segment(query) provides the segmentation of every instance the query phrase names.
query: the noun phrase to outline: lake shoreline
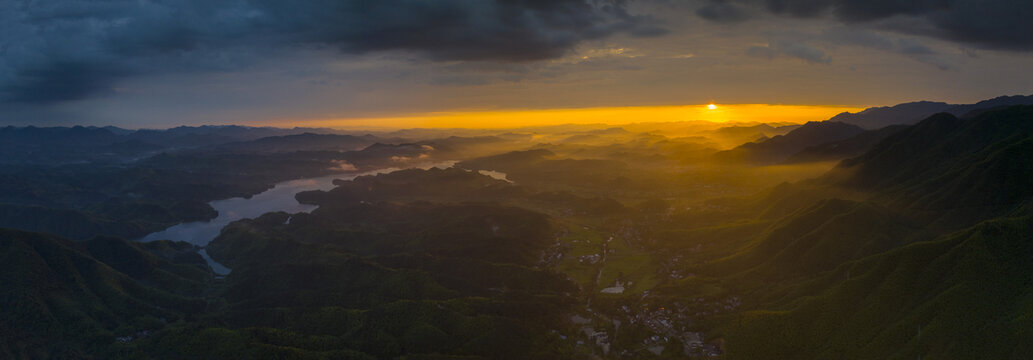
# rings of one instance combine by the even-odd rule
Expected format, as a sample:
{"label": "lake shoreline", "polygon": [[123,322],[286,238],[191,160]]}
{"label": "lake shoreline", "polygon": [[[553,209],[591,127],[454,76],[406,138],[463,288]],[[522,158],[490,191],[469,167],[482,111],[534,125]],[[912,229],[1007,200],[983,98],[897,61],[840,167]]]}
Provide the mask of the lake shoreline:
{"label": "lake shoreline", "polygon": [[[269,212],[308,213],[319,207],[309,204],[302,204],[296,200],[295,195],[300,192],[317,190],[326,191],[337,187],[333,183],[338,179],[348,181],[361,176],[374,175],[413,168],[429,169],[433,167],[446,168],[455,165],[455,161],[440,162],[423,164],[405,168],[392,167],[360,172],[350,172],[327,175],[318,177],[290,180],[278,183],[266,191],[246,197],[237,197],[212,201],[208,204],[219,213],[216,217],[207,221],[201,221],[180,223],[159,231],[148,234],[136,240],[142,242],[162,240],[183,241],[200,247],[199,253],[204,252],[207,245],[218,236],[226,225],[239,220],[256,218]],[[217,275],[225,276],[232,270],[216,262],[205,253],[200,254]]]}

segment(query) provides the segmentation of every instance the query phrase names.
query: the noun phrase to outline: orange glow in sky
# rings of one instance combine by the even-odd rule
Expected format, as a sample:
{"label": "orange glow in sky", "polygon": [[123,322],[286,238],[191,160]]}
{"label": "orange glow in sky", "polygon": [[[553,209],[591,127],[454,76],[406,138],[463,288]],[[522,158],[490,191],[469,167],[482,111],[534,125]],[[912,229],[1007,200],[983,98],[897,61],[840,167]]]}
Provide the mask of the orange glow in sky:
{"label": "orange glow in sky", "polygon": [[566,124],[609,124],[614,125],[650,122],[702,121],[722,122],[782,122],[799,123],[825,120],[844,111],[857,112],[864,108],[845,106],[811,105],[729,104],[719,106],[709,105],[662,106],[610,107],[531,110],[456,111],[452,112],[439,112],[390,117],[325,119],[318,119],[295,121],[282,120],[269,123],[274,126],[297,126],[343,128],[509,128]]}

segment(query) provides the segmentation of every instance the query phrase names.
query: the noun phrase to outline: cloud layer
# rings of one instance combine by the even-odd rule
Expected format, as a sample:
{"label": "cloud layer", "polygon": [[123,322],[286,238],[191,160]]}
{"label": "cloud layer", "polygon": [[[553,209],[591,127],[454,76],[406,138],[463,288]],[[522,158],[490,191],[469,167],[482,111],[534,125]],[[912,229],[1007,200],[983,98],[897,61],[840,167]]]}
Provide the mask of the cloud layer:
{"label": "cloud layer", "polygon": [[658,36],[667,31],[642,17],[629,14],[623,0],[588,1],[584,0],[407,0],[351,1],[317,0],[309,1],[241,0],[212,1],[196,0],[68,0],[40,1],[18,0],[0,11],[0,102],[42,104],[83,99],[112,91],[118,80],[129,76],[188,71],[233,71],[260,60],[302,48],[330,48],[349,55],[377,51],[404,51],[422,55],[433,61],[479,61],[526,62],[560,57],[582,41],[605,38],[620,33],[635,36]]}
{"label": "cloud layer", "polygon": [[783,40],[779,40],[764,46],[752,46],[745,51],[747,56],[770,59],[782,55],[803,60],[809,63],[816,64],[827,64],[831,62],[831,58],[823,51],[808,44],[802,41]]}
{"label": "cloud layer", "polygon": [[1033,51],[1033,5],[1033,1],[1025,0],[912,0],[906,1],[860,0],[730,0],[726,1],[710,1],[699,8],[696,14],[705,19],[719,22],[740,21],[749,13],[745,10],[754,8],[776,14],[804,18],[830,16],[847,24],[866,23],[885,29],[905,33],[930,36],[983,48],[1016,51]]}

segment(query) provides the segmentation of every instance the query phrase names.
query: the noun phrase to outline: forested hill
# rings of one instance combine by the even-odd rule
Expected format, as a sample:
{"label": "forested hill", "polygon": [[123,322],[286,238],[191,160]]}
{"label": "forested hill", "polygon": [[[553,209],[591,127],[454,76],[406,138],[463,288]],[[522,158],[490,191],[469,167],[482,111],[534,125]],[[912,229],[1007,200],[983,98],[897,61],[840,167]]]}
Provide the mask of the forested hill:
{"label": "forested hill", "polygon": [[1027,340],[1033,327],[1033,274],[1029,265],[1033,258],[1033,106],[1016,106],[961,119],[949,114],[934,115],[883,140],[863,156],[845,161],[815,183],[797,185],[831,196],[852,196],[854,200],[822,200],[779,219],[736,254],[699,268],[757,302],[723,327],[731,359],[775,358],[784,359],[841,358],[1028,358],[1033,352]]}
{"label": "forested hill", "polygon": [[1033,142],[1033,106],[1017,106],[1000,110],[987,112],[972,118],[960,119],[948,114],[938,114],[889,137],[862,156],[844,161],[825,177],[825,181],[844,186],[878,192],[888,202],[917,209],[947,211],[952,217],[975,218],[982,216],[1003,215],[1033,199]]}

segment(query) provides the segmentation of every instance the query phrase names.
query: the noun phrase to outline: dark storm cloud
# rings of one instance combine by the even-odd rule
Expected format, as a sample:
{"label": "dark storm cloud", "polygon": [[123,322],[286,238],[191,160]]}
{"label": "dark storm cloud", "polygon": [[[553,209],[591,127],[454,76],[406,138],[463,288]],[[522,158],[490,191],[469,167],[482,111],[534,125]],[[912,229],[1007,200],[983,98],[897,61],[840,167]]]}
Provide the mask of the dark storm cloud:
{"label": "dark storm cloud", "polygon": [[491,1],[457,0],[433,1],[411,0],[379,1],[329,1],[291,2],[260,0],[256,4],[267,16],[268,25],[295,41],[317,43],[338,47],[345,52],[363,52],[381,50],[415,50],[440,60],[475,60],[528,61],[557,58],[581,41],[609,36],[617,32],[637,30],[640,19],[628,14],[621,1],[610,1],[595,5],[579,0],[544,1],[526,0]]}
{"label": "dark storm cloud", "polygon": [[54,99],[78,99],[89,95],[100,94],[110,92],[112,80],[124,74],[117,73],[118,70],[109,69],[102,65],[76,62],[57,62],[44,64],[23,69],[17,74],[15,80],[3,88],[0,94],[6,101],[24,103],[46,103]]}
{"label": "dark storm cloud", "polygon": [[766,46],[753,46],[746,49],[746,55],[753,57],[768,59],[772,59],[778,56],[785,56],[802,60],[809,63],[816,64],[827,64],[831,62],[831,59],[825,52],[802,41],[784,39],[778,40]]}
{"label": "dark storm cloud", "polygon": [[750,17],[742,7],[733,3],[723,0],[712,0],[696,10],[696,15],[707,20],[723,23],[734,23],[747,20]]}
{"label": "dark storm cloud", "polygon": [[128,76],[198,70],[221,71],[243,67],[266,56],[287,53],[300,47],[330,48],[352,54],[391,50],[419,53],[432,60],[527,62],[561,57],[579,43],[623,33],[632,36],[659,36],[667,32],[645,17],[629,14],[624,0],[396,0],[362,1],[319,0],[309,1],[239,0],[216,1],[184,0],[142,1],[128,0],[62,0],[42,2],[22,0],[0,9],[0,95],[5,102],[42,103],[81,99],[111,90],[115,81]]}
{"label": "dark storm cloud", "polygon": [[874,49],[896,53],[926,64],[932,65],[942,70],[949,70],[954,66],[940,54],[927,46],[909,39],[895,39],[867,30],[848,27],[839,27],[824,31],[821,38],[829,43],[839,45],[854,45]]}
{"label": "dark storm cloud", "polygon": [[[758,6],[773,13],[804,18],[824,16],[832,16],[846,23],[873,23],[888,30],[932,36],[948,40],[970,44],[983,48],[1020,51],[1033,51],[1033,5],[1033,1],[1027,0],[799,0],[740,0],[737,4]],[[698,14],[703,18],[711,19],[704,14]]]}

